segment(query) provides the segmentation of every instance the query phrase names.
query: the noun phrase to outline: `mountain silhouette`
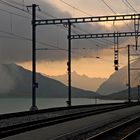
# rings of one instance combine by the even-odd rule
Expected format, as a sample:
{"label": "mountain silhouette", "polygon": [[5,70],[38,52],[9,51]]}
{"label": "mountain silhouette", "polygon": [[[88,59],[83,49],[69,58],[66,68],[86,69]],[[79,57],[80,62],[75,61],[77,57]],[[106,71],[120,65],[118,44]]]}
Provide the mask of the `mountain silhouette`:
{"label": "mountain silhouette", "polygon": [[[1,64],[0,67],[0,74],[1,72],[0,79],[0,96],[3,97],[31,97],[31,93],[32,85],[31,80],[32,82],[32,75],[31,71],[27,70],[22,67],[15,64]],[[37,82],[39,83],[39,87],[37,90],[37,96],[40,97],[64,97],[62,98],[67,97],[68,93],[68,89],[65,85],[58,81],[47,77],[42,75],[39,73],[37,73]],[[86,97],[88,98],[93,97],[95,96],[95,92],[87,91],[72,87],[72,97]]]}
{"label": "mountain silhouette", "polygon": [[[128,87],[127,88],[128,79],[127,81],[128,77],[127,79],[128,75],[128,67],[126,66],[124,67],[119,70],[115,72],[110,76],[108,80],[107,80],[102,84],[101,85],[98,89],[97,92],[103,95],[107,95],[113,93],[119,92],[127,89]],[[130,75],[132,76],[130,76],[131,80],[131,86],[132,88],[137,87],[137,86],[140,82],[140,72],[138,69],[137,71],[133,70]],[[131,68],[140,68],[140,58],[138,59],[132,63],[131,64]]]}
{"label": "mountain silhouette", "polygon": [[[75,71],[73,71],[72,74],[72,84],[73,86],[78,88],[87,90],[96,91],[101,84],[107,79],[105,78],[93,78],[89,77],[86,75],[81,75],[79,74]],[[66,86],[67,84],[67,80],[68,82],[67,78],[67,74],[63,74],[65,75],[51,76],[49,76],[49,77],[57,80],[65,84]]]}

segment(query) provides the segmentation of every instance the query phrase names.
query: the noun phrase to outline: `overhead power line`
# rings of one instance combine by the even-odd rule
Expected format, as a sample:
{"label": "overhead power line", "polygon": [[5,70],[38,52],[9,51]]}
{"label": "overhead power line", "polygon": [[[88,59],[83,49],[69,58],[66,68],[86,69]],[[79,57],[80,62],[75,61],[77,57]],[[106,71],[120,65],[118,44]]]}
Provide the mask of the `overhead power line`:
{"label": "overhead power line", "polygon": [[[10,2],[8,2],[4,0],[0,0],[0,2],[2,4],[10,7],[13,8],[17,10],[24,12],[24,13],[31,15],[31,13],[28,11],[26,6],[24,6],[25,7],[25,9],[22,7],[21,6],[20,7],[16,5],[13,4],[11,1]],[[42,17],[37,15],[37,18],[39,18],[39,19],[44,19]],[[25,9],[26,9],[26,10]]]}
{"label": "overhead power line", "polygon": [[71,4],[68,3],[62,0],[58,0],[60,1],[66,5],[82,13],[88,16],[92,16],[92,15],[76,7],[71,5]]}
{"label": "overhead power line", "polygon": [[106,0],[102,0],[102,2],[113,12],[111,13],[117,14],[117,12],[107,4],[108,3],[104,1]]}
{"label": "overhead power line", "polygon": [[18,2],[11,0],[3,0],[9,3],[11,3],[15,5],[23,7],[24,6],[25,7],[24,3],[22,4]]}
{"label": "overhead power line", "polygon": [[[10,14],[16,15],[21,17],[31,19],[25,16],[19,15],[21,14],[16,14],[12,12],[10,12],[6,10],[0,9],[0,10]],[[1,3],[2,1],[2,4],[6,4],[7,5],[11,7],[12,6],[12,7],[18,9],[19,10],[26,11],[18,7],[14,6],[6,2],[6,3],[2,0],[0,2]],[[41,42],[37,42],[43,45],[46,45],[52,47],[56,47],[50,44],[46,44],[45,42],[45,44]],[[42,10],[41,9],[41,13],[45,13],[43,14],[48,15],[48,13]],[[31,41],[32,40],[24,37],[24,39],[22,36],[22,39],[29,40]],[[51,15],[50,14],[51,17],[55,18],[57,17],[55,17]],[[16,36],[18,35],[13,34],[15,36]],[[21,40],[21,36],[19,36],[17,37],[20,37]],[[28,14],[30,14],[29,11]],[[10,34],[11,36],[11,33],[9,33]],[[4,2],[5,3],[3,3],[3,2]],[[39,18],[40,18],[40,17],[39,16]],[[42,18],[41,17],[41,19],[42,19]],[[61,28],[62,28],[62,27],[61,26]],[[64,29],[64,28],[63,27],[63,29]]]}
{"label": "overhead power line", "polygon": [[[18,3],[19,4],[15,3],[11,2],[13,1],[8,1],[8,2],[5,0],[0,0],[0,4],[1,3],[16,9],[22,11],[27,12],[25,13],[32,15],[26,10],[24,10],[25,6],[26,7],[24,4],[24,8],[22,8],[21,9],[21,5],[23,7],[23,5]],[[63,49],[51,44],[38,41],[37,42],[38,44],[51,47],[53,48],[57,48],[53,50],[57,50],[58,49],[67,51],[67,49]],[[31,41],[31,39],[21,36],[17,35],[12,33],[13,36],[17,37],[18,40],[18,38],[21,39]],[[41,10],[41,14],[42,13],[49,16],[53,18],[57,18],[55,17],[47,12],[43,10]],[[8,13],[9,12],[9,14],[12,14],[26,18],[28,17],[21,16],[23,15],[13,13],[8,11],[6,10],[4,11]],[[80,12],[81,11],[82,12],[83,11],[83,13],[89,15],[87,16],[91,16],[91,15],[85,12],[84,11],[79,9]],[[82,30],[80,31],[84,32],[86,31],[81,31],[83,30],[79,28],[78,30]],[[42,19],[42,17],[38,16],[38,18]],[[101,40],[101,41],[97,43],[101,44],[99,43],[104,41]],[[74,7],[77,9],[78,11],[78,8]],[[9,33],[10,35],[12,34],[10,33]],[[64,0],[60,0],[62,1]],[[72,8],[74,8],[73,6]],[[29,17],[28,19],[30,19]]]}
{"label": "overhead power line", "polygon": [[[19,40],[23,40],[30,41],[30,42],[33,40],[27,37],[21,36],[17,34],[8,32],[6,31],[0,30],[1,33],[8,34],[9,36],[4,35],[0,36],[2,38],[6,38]],[[69,51],[67,49],[61,48],[55,45],[50,44],[45,42],[39,41],[37,41],[37,44],[39,44],[43,46],[45,46],[45,48],[37,48],[37,50],[44,50],[42,49],[47,50],[52,50],[57,51],[55,50],[65,51]],[[46,48],[46,46],[50,47],[52,48]],[[74,53],[79,53],[77,52],[71,51]],[[80,47],[79,50],[81,49]]]}
{"label": "overhead power line", "polygon": [[[58,0],[60,1],[66,5],[84,14],[88,16],[92,16],[92,15],[84,11],[79,8],[76,7],[62,0]],[[95,42],[95,40],[90,40],[92,41],[88,40],[91,42],[94,41],[92,42],[98,43],[102,45],[101,42],[104,44],[105,41],[107,41],[112,44],[113,42],[109,40],[105,39],[101,39],[103,40],[100,39],[98,42],[97,38]],[[85,33],[89,33],[89,32],[84,30],[79,27],[76,26],[77,29]],[[75,31],[74,30],[74,32],[75,32]]]}
{"label": "overhead power line", "polygon": [[26,19],[30,19],[31,21],[31,18],[23,15],[12,12],[4,9],[0,9],[0,11],[2,11],[6,13],[10,14],[21,17]]}
{"label": "overhead power line", "polygon": [[[7,34],[11,36],[17,37],[17,39],[28,40],[26,41],[31,41],[33,40],[27,37],[21,36],[17,34],[5,31],[1,30],[0,31],[2,33]],[[48,46],[52,48],[60,49],[64,49],[59,47],[58,47],[54,45],[44,42],[40,41],[37,41],[37,43],[44,46]],[[66,49],[65,48],[65,50],[66,50]]]}
{"label": "overhead power line", "polygon": [[[19,6],[23,6],[23,5],[16,2],[10,1],[8,0],[8,4],[7,2],[2,4],[5,4],[11,7],[12,5],[12,7],[17,9],[19,10],[26,11],[24,9],[13,5],[11,4],[15,4]],[[41,13],[51,17],[53,18],[57,18],[56,17],[43,10],[40,10]],[[99,44],[101,44],[102,41],[104,45],[104,41],[103,40],[97,41],[99,40],[94,41],[96,40],[93,41],[94,40],[89,41],[92,42],[92,41],[98,43]],[[38,18],[42,19],[44,18],[38,15],[37,16]],[[64,3],[70,6],[70,4],[66,3],[62,0]],[[82,10],[79,9],[75,7],[76,9],[81,11],[82,13]],[[90,15],[89,14],[83,11],[84,13],[86,13],[89,17]],[[84,31],[82,29],[78,28],[78,30]],[[62,29],[65,29],[61,27],[63,26],[58,26]],[[5,2],[7,0],[0,0]],[[31,15],[27,10],[26,13],[30,14]],[[13,13],[8,13],[11,14],[17,15]],[[25,4],[24,7],[26,8]],[[17,14],[19,17],[20,15]],[[22,16],[25,18],[27,17]],[[73,7],[72,5],[71,7]]]}
{"label": "overhead power line", "polygon": [[28,11],[21,8],[12,4],[10,3],[12,2],[8,2],[4,0],[0,0],[0,3],[11,7],[24,12],[29,14],[29,12]]}
{"label": "overhead power line", "polygon": [[132,11],[135,13],[137,13],[137,11],[131,4],[128,0],[122,0],[122,1],[125,5],[127,7]]}
{"label": "overhead power line", "polygon": [[[108,5],[110,4],[106,4],[108,3],[104,1],[106,0],[102,0],[102,1],[112,12],[112,13],[116,14],[118,13],[114,10],[112,9],[114,8],[110,8],[112,7]],[[125,21],[121,21],[131,30],[133,30]]]}

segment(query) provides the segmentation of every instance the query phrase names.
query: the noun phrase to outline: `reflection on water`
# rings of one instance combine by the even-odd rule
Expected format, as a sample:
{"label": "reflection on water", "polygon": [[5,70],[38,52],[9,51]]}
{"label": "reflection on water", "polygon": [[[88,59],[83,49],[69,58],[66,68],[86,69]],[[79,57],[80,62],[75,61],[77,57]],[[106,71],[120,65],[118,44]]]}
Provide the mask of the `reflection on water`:
{"label": "reflection on water", "polygon": [[[27,98],[1,98],[0,101],[0,114],[7,113],[23,111],[28,111],[30,109],[31,105],[31,99]],[[66,104],[67,98],[37,98],[37,105],[39,109],[51,108],[56,107],[62,107],[66,106]],[[104,100],[96,99],[98,100],[93,99],[83,98],[73,98],[72,101],[72,105],[78,105],[93,104],[98,103],[96,104],[106,103],[110,103],[123,102],[125,101],[113,100]]]}

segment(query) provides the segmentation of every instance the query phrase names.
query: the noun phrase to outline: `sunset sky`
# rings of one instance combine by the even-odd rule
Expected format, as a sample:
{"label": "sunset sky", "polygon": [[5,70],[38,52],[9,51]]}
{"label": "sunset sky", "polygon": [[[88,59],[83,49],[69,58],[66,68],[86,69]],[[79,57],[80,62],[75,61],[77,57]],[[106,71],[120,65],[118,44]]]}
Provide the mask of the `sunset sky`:
{"label": "sunset sky", "polygon": [[[37,15],[45,19],[57,17],[58,18],[74,17],[97,16],[106,15],[127,14],[131,14],[136,12],[140,8],[138,0],[130,0],[128,1],[122,0],[64,0],[21,0],[18,2],[25,5],[29,5],[35,3],[39,5],[43,13],[37,11]],[[113,38],[111,39],[102,39],[80,40],[72,40],[72,70],[82,75],[84,74],[90,77],[109,77],[114,71],[113,63],[114,59],[113,44]],[[37,28],[37,40],[45,43],[50,45],[48,46],[40,45],[38,42],[37,47],[40,48],[49,48],[50,50],[46,51],[37,51],[37,71],[43,73],[47,75],[61,75],[67,73],[67,51],[57,50],[51,50],[52,48],[51,47],[67,49],[67,29],[62,26],[45,26]],[[101,33],[119,31],[127,31],[134,30],[133,23],[134,22],[126,21],[124,22],[111,22],[103,23],[77,24],[73,26],[73,30],[77,33]],[[16,48],[16,52],[14,52],[14,48],[8,55],[6,48],[3,48],[1,54],[1,61],[3,60],[7,63],[16,63],[26,68],[31,70],[31,54],[28,54],[27,50],[31,47],[31,42],[21,40],[17,45],[28,46],[23,51]],[[8,14],[7,16],[10,24],[0,26],[0,29],[4,29],[15,33],[22,36],[31,38],[31,21],[29,20],[17,19],[13,15],[11,19]],[[126,48],[120,50],[119,59],[120,67],[124,67],[127,63],[127,59]],[[134,44],[134,38],[119,39],[120,47],[124,47],[129,44]],[[21,22],[28,26],[20,27]],[[8,45],[2,40],[0,41],[4,44],[3,46]],[[9,58],[3,56],[7,54]],[[16,43],[10,40],[9,42]],[[99,59],[95,57],[101,57]]]}

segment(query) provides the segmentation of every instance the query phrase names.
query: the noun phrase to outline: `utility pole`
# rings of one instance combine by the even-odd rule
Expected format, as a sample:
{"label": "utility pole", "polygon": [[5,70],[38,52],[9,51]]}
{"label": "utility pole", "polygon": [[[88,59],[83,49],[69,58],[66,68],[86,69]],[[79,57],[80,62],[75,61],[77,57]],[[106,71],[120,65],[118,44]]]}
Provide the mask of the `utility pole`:
{"label": "utility pole", "polygon": [[38,83],[36,81],[36,23],[35,25],[36,19],[36,8],[39,6],[35,4],[32,4],[32,6],[28,6],[27,9],[28,7],[32,8],[32,105],[30,109],[32,111],[38,110],[37,106],[36,105],[36,88],[38,88]]}
{"label": "utility pole", "polygon": [[68,26],[68,64],[67,62],[68,70],[68,98],[67,105],[70,106],[71,106],[71,24],[69,21]]}
{"label": "utility pole", "polygon": [[138,85],[138,102],[140,102],[140,85]]}
{"label": "utility pole", "polygon": [[131,97],[130,96],[131,92],[131,88],[130,77],[130,45],[128,45],[128,103],[132,102],[131,101]]}

